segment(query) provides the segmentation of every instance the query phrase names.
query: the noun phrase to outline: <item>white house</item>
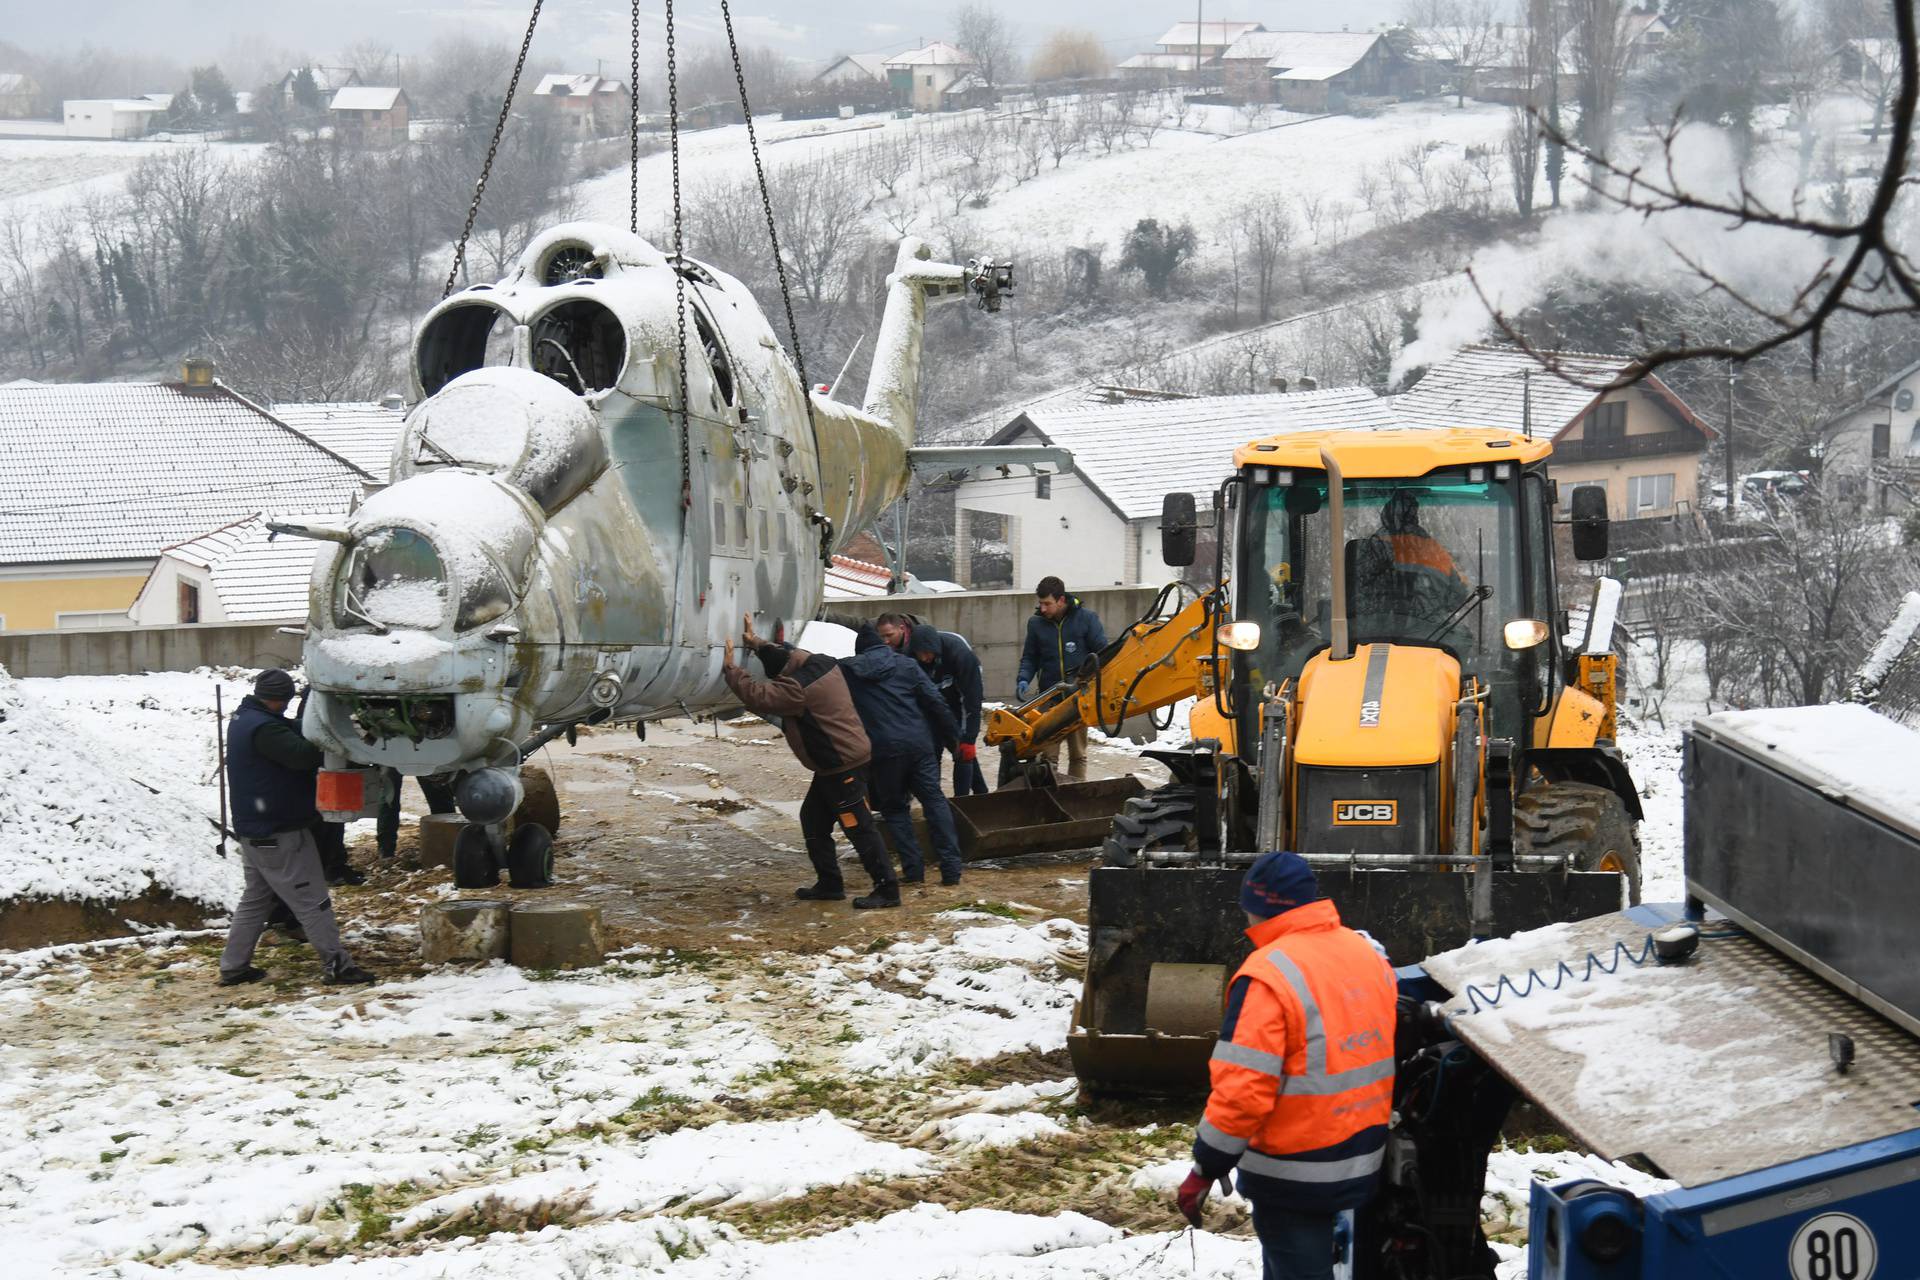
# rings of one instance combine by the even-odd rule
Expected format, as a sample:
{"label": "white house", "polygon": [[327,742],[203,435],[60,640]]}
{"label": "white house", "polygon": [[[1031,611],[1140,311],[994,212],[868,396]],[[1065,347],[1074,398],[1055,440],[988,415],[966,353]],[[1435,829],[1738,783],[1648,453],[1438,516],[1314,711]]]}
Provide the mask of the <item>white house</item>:
{"label": "white house", "polygon": [[291,537],[272,538],[257,513],[164,550],[128,612],[133,625],[292,623],[306,619],[309,611],[309,582],[318,543]]}
{"label": "white house", "polygon": [[549,111],[565,130],[579,137],[603,137],[624,132],[630,116],[630,95],[624,82],[592,74],[550,74],[543,77],[533,94],[535,104]]}
{"label": "white house", "polygon": [[[1886,510],[1895,488],[1910,489],[1916,476],[1920,476],[1920,361],[1916,361],[1870,390],[1862,399],[1828,420],[1823,430],[1822,474],[1836,481],[1840,492],[1867,495],[1877,509]],[[1899,487],[1886,483],[1897,478]]]}
{"label": "white house", "polygon": [[935,111],[946,106],[946,96],[961,81],[976,69],[975,59],[971,55],[949,43],[936,41],[922,48],[895,55],[884,63],[890,83],[905,103],[917,110]]}
{"label": "white house", "polygon": [[170,107],[172,95],[142,95],[136,97],[111,99],[67,100],[63,102],[63,118],[67,135],[76,138],[105,139],[122,139],[142,137],[150,131],[155,118],[164,114]]}
{"label": "white house", "polygon": [[1023,411],[990,439],[993,444],[1053,444],[1072,450],[1075,468],[1069,474],[968,480],[956,492],[956,581],[969,586],[971,535],[981,517],[1004,521],[1015,586],[1029,587],[1044,575],[1057,574],[1072,588],[1161,583],[1182,575],[1159,558],[1159,530],[1163,496],[1180,490],[1193,493],[1202,512],[1210,510],[1213,491],[1232,471],[1234,450],[1241,444],[1278,433],[1332,427],[1377,428],[1393,425],[1388,402],[1362,387],[1275,394],[1124,401]]}
{"label": "white house", "polygon": [[889,80],[887,65],[889,59],[900,55],[875,53],[855,53],[839,55],[813,77],[813,82],[820,86],[849,84],[862,85],[871,82],[886,84]]}

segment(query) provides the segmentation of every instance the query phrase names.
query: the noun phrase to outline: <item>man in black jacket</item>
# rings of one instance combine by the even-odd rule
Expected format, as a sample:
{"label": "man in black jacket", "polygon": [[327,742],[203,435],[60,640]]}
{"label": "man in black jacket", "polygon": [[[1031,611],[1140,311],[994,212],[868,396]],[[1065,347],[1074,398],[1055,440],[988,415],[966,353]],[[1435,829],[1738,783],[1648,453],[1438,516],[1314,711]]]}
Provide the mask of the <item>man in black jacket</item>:
{"label": "man in black jacket", "polygon": [[913,622],[905,638],[905,649],[925,670],[955,719],[959,735],[954,747],[953,790],[955,797],[987,793],[988,788],[977,762],[977,743],[981,727],[984,692],[982,665],[967,640],[956,632],[936,630],[930,623]]}
{"label": "man in black jacket", "polygon": [[900,856],[904,883],[924,881],[924,859],[911,822],[911,798],[920,800],[941,866],[943,885],[959,884],[963,865],[952,815],[940,786],[939,759],[941,750],[956,745],[957,726],[947,706],[920,665],[876,636],[863,634],[856,642],[857,656],[840,661],[854,702],[873,747],[872,772],[876,805]]}
{"label": "man in black jacket", "polygon": [[226,768],[232,803],[232,826],[240,841],[245,877],[244,892],[233,913],[228,940],[220,962],[220,985],[227,986],[257,981],[267,975],[250,962],[277,898],[291,908],[322,962],[325,980],[332,985],[374,982],[375,975],[355,964],[341,943],[315,838],[315,777],[324,757],[283,713],[294,696],[294,683],[288,672],[270,668],[256,679],[254,693],[244,698],[227,725]]}

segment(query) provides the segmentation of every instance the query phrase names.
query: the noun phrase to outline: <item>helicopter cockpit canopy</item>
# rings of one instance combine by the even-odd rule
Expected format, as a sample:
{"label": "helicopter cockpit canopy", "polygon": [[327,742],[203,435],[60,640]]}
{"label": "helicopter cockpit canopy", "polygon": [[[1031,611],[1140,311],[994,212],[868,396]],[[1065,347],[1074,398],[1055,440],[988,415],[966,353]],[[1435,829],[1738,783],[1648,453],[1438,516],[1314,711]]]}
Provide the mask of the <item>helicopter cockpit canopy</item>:
{"label": "helicopter cockpit canopy", "polygon": [[534,546],[535,528],[521,502],[494,480],[469,472],[450,470],[421,475],[403,491],[382,490],[360,507],[353,522],[355,537],[338,559],[332,590],[332,624],[340,630],[401,628],[434,631],[446,626],[451,612],[454,631],[465,632],[487,624],[509,612],[524,589],[524,578]]}
{"label": "helicopter cockpit canopy", "polygon": [[550,515],[587,486],[607,465],[606,449],[591,408],[553,379],[523,368],[491,367],[465,373],[413,410],[400,440],[393,470],[394,479],[444,468],[462,468],[490,473],[525,491]]}

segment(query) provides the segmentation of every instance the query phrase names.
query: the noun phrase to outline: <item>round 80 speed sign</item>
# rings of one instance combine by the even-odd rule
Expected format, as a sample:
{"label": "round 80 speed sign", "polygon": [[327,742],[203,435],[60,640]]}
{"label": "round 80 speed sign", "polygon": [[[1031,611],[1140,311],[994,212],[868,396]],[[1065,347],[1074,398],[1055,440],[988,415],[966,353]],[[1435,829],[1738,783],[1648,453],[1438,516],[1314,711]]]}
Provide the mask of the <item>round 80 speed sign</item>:
{"label": "round 80 speed sign", "polygon": [[1819,1215],[1806,1222],[1795,1234],[1789,1247],[1789,1263],[1793,1280],[1871,1280],[1877,1266],[1877,1245],[1872,1232],[1862,1220],[1847,1213],[1832,1212]]}

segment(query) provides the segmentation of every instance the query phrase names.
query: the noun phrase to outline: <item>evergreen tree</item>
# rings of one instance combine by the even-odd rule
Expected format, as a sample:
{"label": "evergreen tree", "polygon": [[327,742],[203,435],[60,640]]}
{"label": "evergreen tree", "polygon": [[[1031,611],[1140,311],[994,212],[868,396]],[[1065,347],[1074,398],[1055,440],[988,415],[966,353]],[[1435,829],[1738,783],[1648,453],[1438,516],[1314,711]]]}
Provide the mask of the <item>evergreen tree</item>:
{"label": "evergreen tree", "polygon": [[1150,293],[1157,297],[1165,297],[1174,274],[1183,263],[1192,257],[1198,242],[1191,224],[1184,223],[1177,227],[1163,227],[1157,219],[1141,219],[1127,236],[1119,269],[1139,271]]}
{"label": "evergreen tree", "polygon": [[235,94],[229,81],[217,64],[193,68],[191,72],[192,94],[204,112],[214,118],[224,118],[234,114],[236,107]]}
{"label": "evergreen tree", "polygon": [[295,105],[304,111],[313,112],[320,110],[323,106],[321,91],[310,67],[302,67],[297,71],[292,84],[292,95]]}

